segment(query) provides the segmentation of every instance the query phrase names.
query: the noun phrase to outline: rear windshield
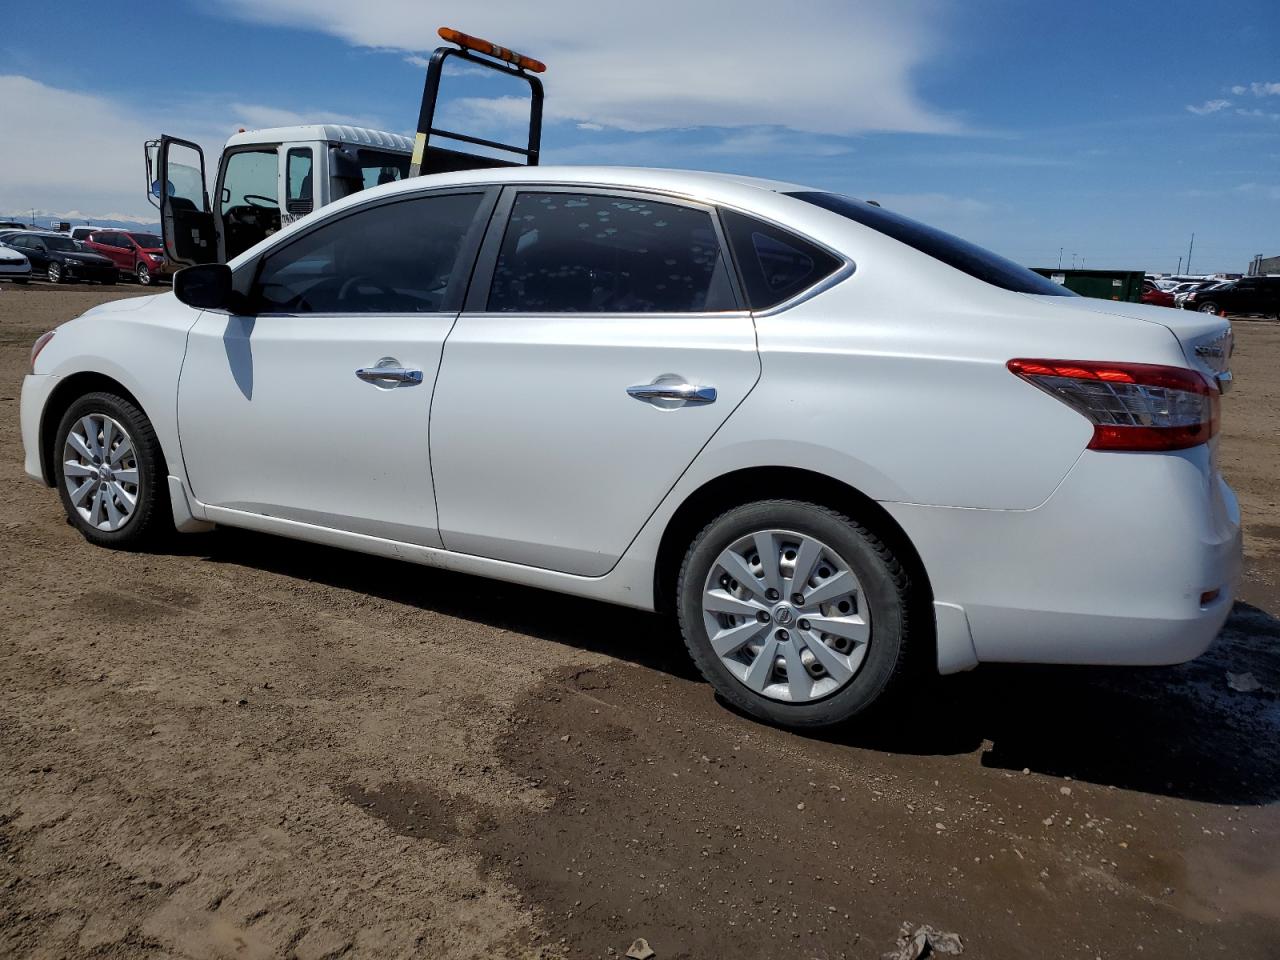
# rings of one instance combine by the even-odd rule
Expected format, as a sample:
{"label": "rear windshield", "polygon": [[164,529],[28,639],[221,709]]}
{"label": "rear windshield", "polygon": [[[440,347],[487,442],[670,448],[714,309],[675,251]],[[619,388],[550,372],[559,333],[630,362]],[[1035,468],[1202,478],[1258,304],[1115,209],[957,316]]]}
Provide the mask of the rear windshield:
{"label": "rear windshield", "polygon": [[871,204],[841,195],[815,191],[789,193],[789,195],[826,209],[878,231],[973,277],[1001,288],[1022,293],[1055,296],[1074,296],[1078,295],[1063,286],[999,255],[945,232]]}

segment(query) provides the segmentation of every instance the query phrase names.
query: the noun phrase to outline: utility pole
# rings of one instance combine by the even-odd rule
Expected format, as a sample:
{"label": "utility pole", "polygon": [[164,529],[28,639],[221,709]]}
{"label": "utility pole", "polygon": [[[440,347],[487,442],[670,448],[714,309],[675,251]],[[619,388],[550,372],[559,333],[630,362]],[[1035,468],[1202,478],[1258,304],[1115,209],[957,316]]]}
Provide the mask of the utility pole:
{"label": "utility pole", "polygon": [[1187,266],[1187,273],[1190,274],[1191,270],[1192,251],[1194,246],[1194,241],[1195,235],[1192,231],[1187,258],[1186,257]]}
{"label": "utility pole", "polygon": [[1060,246],[1058,265],[1058,269],[1062,269],[1063,252],[1064,248]]}
{"label": "utility pole", "polygon": [[1073,252],[1072,259],[1072,270],[1076,269],[1076,262],[1077,254]]}
{"label": "utility pole", "polygon": [[1174,275],[1181,275],[1181,269],[1183,258],[1180,254],[1178,261],[1178,265]]}

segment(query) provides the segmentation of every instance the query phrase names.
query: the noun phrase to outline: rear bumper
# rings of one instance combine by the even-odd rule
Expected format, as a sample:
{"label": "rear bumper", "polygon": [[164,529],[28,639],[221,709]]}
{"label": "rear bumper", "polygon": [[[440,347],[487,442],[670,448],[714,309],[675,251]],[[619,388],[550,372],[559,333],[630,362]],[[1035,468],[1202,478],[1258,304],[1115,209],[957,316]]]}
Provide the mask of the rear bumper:
{"label": "rear bumper", "polygon": [[[1150,665],[1179,663],[1198,657],[1213,642],[1228,614],[1240,574],[1242,543],[1238,506],[1234,493],[1212,466],[1208,447],[1168,454],[1121,454],[1086,451],[1053,495],[1040,507],[1022,512],[886,504],[921,553],[937,601],[963,609],[971,632],[976,661],[1078,664]],[[1216,589],[1217,595],[1202,604],[1200,599]]]}

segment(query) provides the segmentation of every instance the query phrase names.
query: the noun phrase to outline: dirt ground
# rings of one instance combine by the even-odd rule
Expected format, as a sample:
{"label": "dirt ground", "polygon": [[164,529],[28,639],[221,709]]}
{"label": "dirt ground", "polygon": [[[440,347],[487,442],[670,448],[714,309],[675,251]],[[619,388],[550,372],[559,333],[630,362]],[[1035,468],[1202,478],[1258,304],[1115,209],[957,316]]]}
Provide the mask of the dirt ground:
{"label": "dirt ground", "polygon": [[[1280,957],[1280,324],[1237,322],[1236,388],[1225,401],[1222,458],[1246,515],[1248,574],[1231,620],[1211,652],[1185,667],[1153,670],[986,668],[941,682],[908,711],[833,738],[808,738],[763,727],[726,710],[691,670],[675,632],[650,615],[228,529],[181,539],[167,552],[137,556],[92,548],[65,523],[55,494],[21,475],[17,398],[31,343],[40,332],[99,301],[138,290],[0,286],[0,535],[0,956],[54,958],[619,957],[639,935],[668,958],[880,958],[905,920],[961,934],[968,956],[991,958]],[[1250,672],[1264,687],[1249,693],[1228,688],[1227,672]]]}

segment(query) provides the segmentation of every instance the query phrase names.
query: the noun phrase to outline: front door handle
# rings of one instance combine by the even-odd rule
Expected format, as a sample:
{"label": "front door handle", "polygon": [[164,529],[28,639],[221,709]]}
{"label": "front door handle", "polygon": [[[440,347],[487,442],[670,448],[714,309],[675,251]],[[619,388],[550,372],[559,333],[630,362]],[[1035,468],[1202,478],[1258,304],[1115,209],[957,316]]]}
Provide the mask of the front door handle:
{"label": "front door handle", "polygon": [[628,395],[638,400],[667,408],[683,405],[703,405],[715,402],[717,398],[717,389],[712,386],[702,386],[689,383],[682,378],[675,375],[663,375],[650,383],[630,386],[625,389]]}
{"label": "front door handle", "polygon": [[416,385],[423,382],[423,374],[421,370],[407,368],[401,365],[395,358],[385,357],[372,367],[360,368],[355,371],[356,377],[362,381],[381,386],[390,386],[398,384]]}

